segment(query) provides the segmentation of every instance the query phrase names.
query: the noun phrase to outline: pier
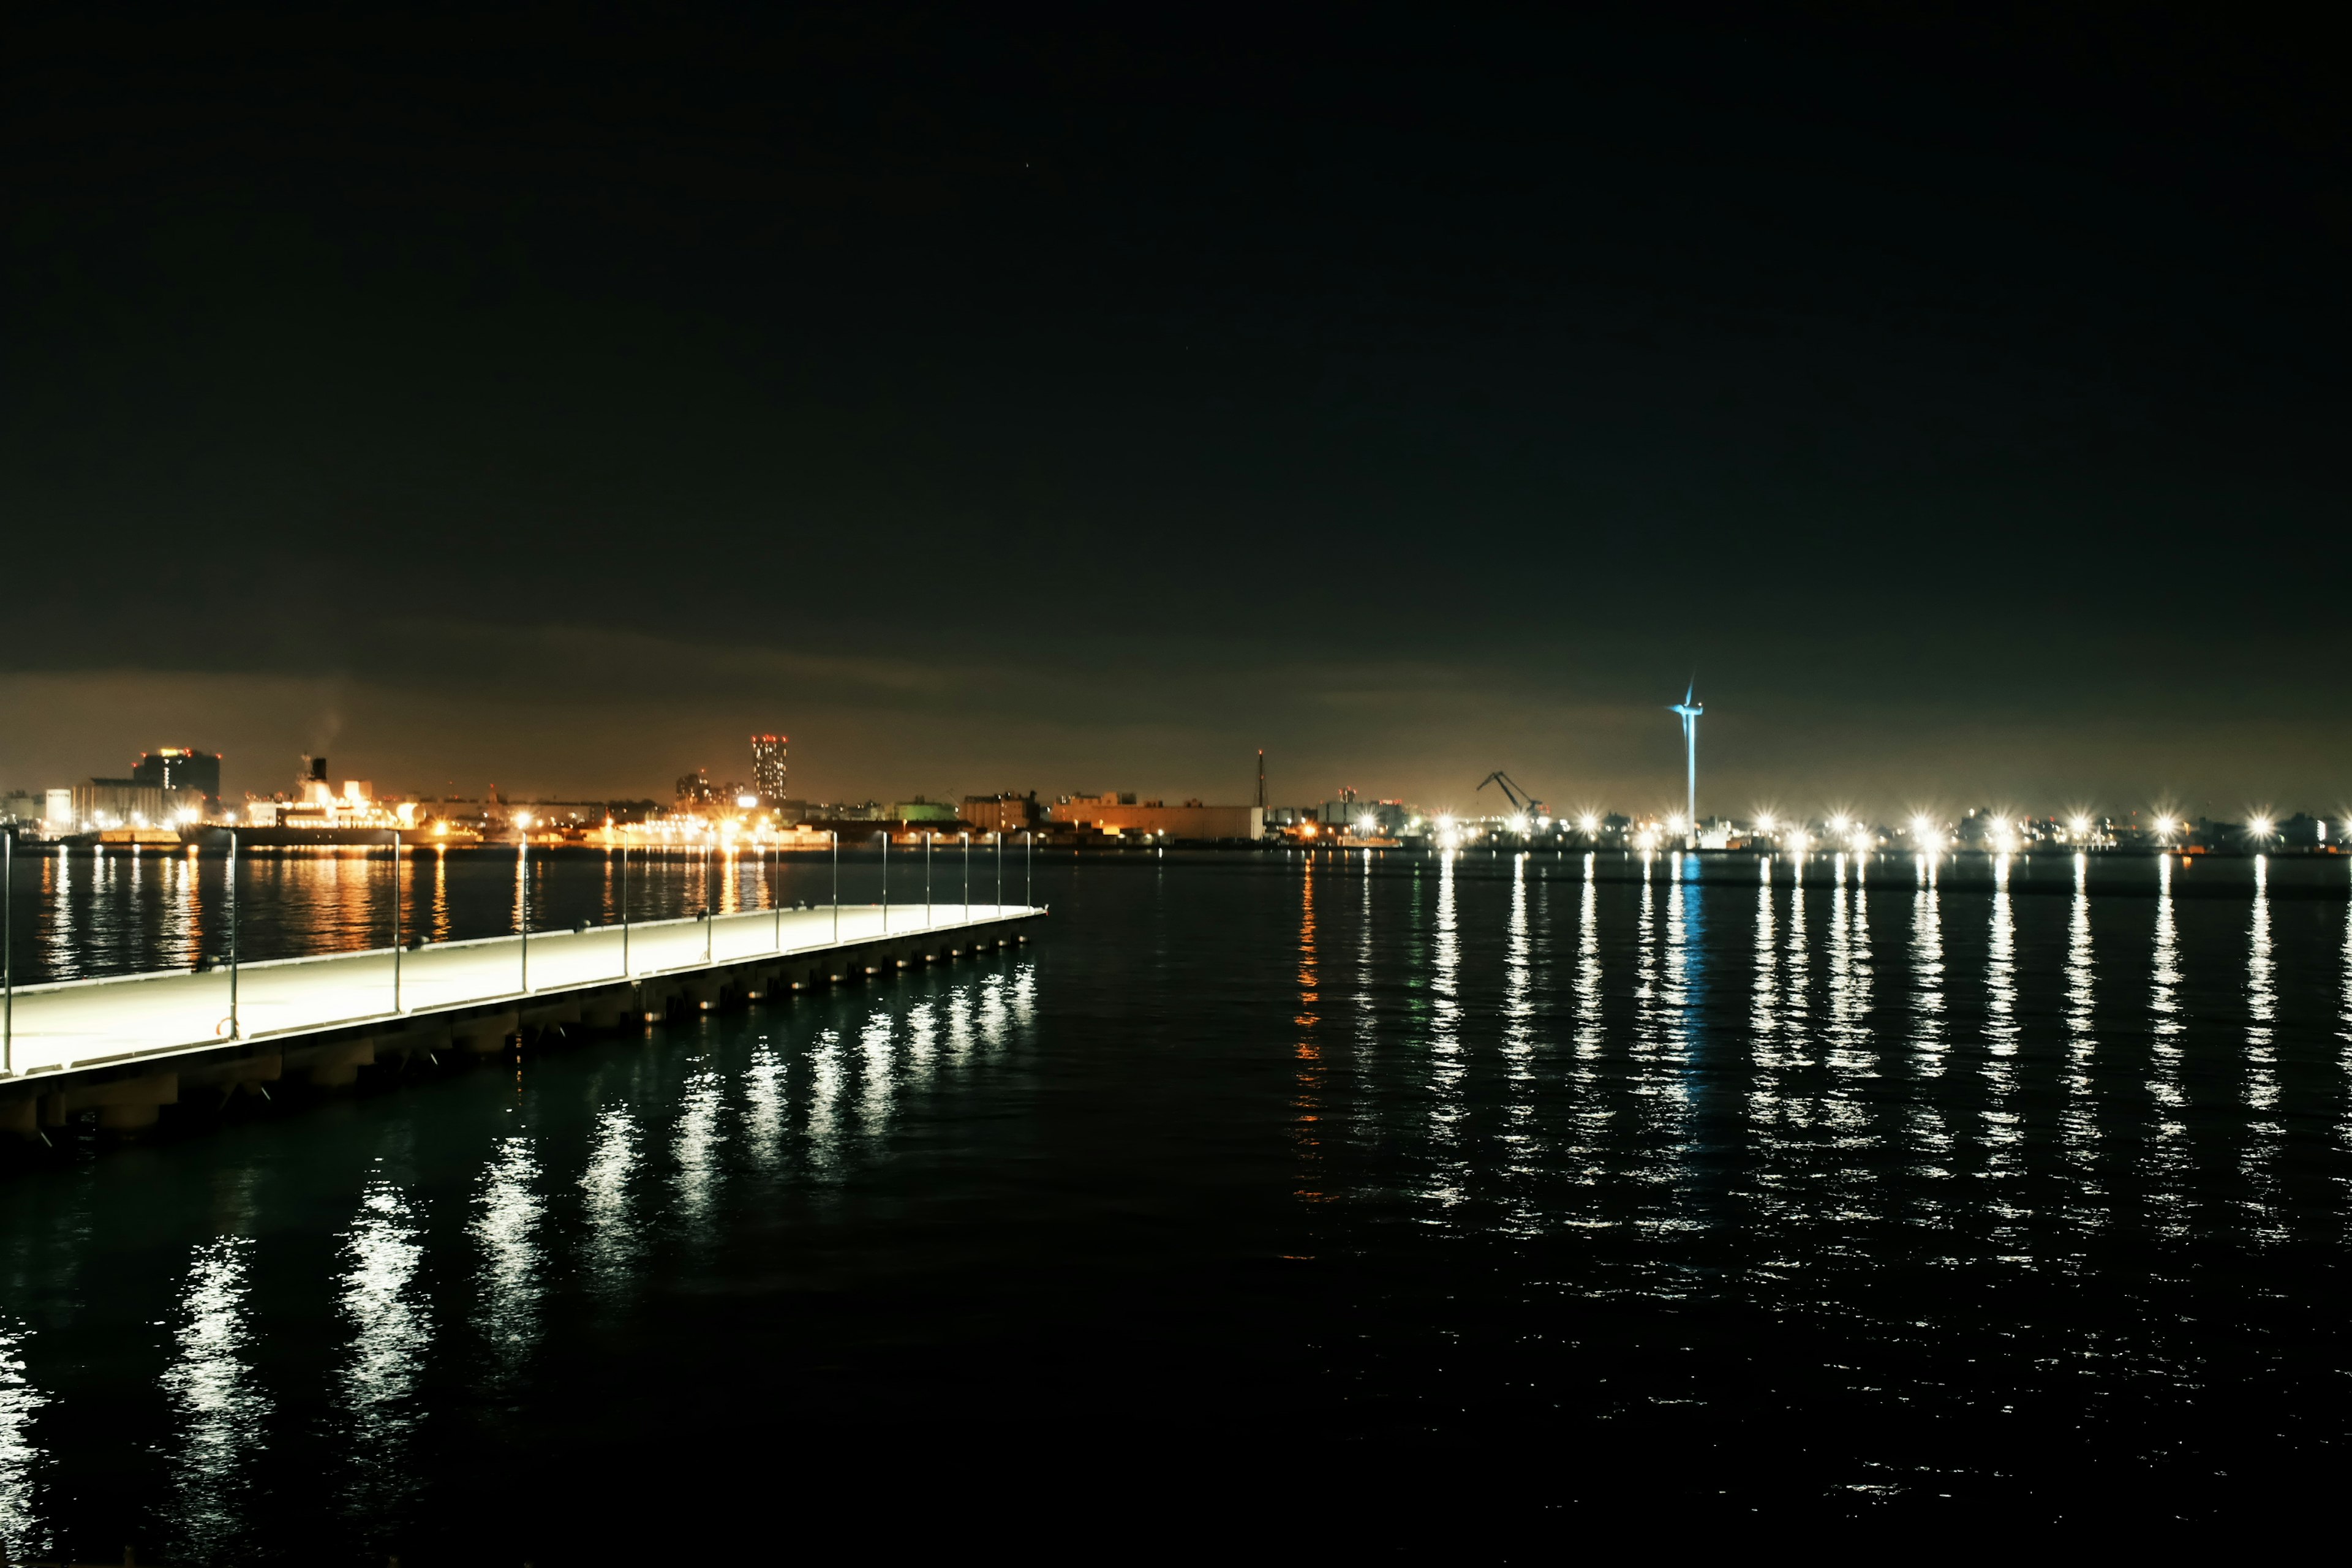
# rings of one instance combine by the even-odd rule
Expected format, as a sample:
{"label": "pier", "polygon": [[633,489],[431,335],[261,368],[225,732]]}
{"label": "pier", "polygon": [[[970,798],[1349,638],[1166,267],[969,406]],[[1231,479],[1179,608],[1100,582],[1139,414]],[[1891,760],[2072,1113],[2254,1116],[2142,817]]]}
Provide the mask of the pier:
{"label": "pier", "polygon": [[37,1139],[81,1112],[96,1111],[100,1128],[130,1131],[154,1124],[163,1107],[202,1093],[226,1100],[289,1078],[321,1088],[354,1082],[362,1068],[456,1053],[492,1054],[535,1030],[620,1027],[971,954],[1025,940],[1021,929],[1045,912],[1032,905],[829,905],[582,928],[13,988],[6,1001],[5,1070],[0,1070],[0,1131]]}

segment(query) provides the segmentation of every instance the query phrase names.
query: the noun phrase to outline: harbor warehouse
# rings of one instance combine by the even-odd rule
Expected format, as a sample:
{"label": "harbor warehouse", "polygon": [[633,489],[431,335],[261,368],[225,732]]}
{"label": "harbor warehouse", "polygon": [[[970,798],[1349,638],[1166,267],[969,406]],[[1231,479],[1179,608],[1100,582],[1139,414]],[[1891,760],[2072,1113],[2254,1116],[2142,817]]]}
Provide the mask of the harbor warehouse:
{"label": "harbor warehouse", "polygon": [[1123,795],[1075,796],[1051,806],[1049,816],[1055,823],[1094,827],[1108,834],[1162,837],[1174,841],[1255,840],[1263,835],[1264,809],[1252,805],[1207,805],[1192,800],[1172,807],[1155,801],[1137,804],[1132,795]]}

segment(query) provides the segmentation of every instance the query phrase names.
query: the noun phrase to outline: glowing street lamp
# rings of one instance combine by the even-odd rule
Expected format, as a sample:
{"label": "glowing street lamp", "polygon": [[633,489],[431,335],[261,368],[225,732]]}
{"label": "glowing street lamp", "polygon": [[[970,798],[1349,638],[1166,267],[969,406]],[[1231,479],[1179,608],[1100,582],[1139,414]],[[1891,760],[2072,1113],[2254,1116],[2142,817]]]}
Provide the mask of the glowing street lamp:
{"label": "glowing street lamp", "polygon": [[528,946],[530,918],[530,888],[528,860],[529,829],[533,819],[529,812],[518,812],[514,818],[519,833],[519,869],[520,888],[519,918],[520,942],[520,990],[524,994],[530,992],[528,974]]}

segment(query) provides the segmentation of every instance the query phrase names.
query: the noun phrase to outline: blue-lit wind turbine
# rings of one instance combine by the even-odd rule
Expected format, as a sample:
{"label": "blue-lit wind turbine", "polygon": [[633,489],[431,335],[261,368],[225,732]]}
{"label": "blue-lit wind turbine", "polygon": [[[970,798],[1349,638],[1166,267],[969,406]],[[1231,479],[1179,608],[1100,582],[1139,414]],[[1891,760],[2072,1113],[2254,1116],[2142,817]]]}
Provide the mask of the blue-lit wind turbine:
{"label": "blue-lit wind turbine", "polygon": [[1669,707],[1681,717],[1686,749],[1687,796],[1685,821],[1691,842],[1696,842],[1698,821],[1696,811],[1696,724],[1704,710],[1703,705],[1694,701],[1695,681],[1686,688],[1685,697],[1681,703]]}

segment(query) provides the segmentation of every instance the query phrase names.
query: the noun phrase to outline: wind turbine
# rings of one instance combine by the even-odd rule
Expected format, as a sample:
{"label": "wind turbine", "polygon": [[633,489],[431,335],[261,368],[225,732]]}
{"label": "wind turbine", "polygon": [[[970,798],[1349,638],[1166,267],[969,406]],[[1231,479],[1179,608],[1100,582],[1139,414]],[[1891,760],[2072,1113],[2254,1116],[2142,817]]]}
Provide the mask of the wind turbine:
{"label": "wind turbine", "polygon": [[1696,724],[1705,707],[1694,700],[1695,680],[1686,687],[1685,697],[1681,703],[1669,707],[1681,717],[1686,747],[1687,798],[1685,819],[1691,842],[1696,843],[1698,821],[1696,812]]}

